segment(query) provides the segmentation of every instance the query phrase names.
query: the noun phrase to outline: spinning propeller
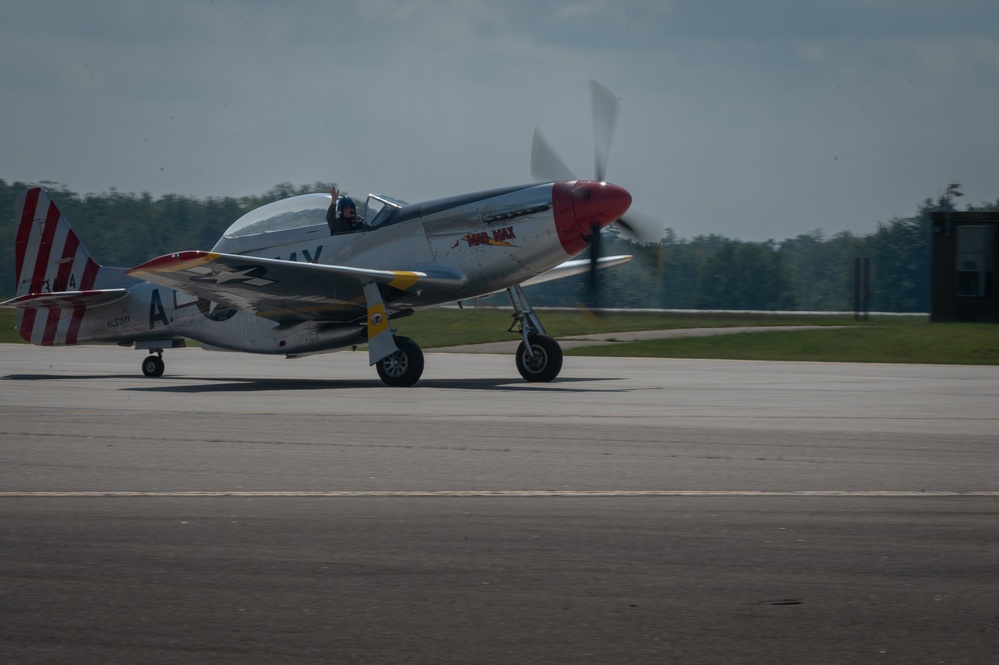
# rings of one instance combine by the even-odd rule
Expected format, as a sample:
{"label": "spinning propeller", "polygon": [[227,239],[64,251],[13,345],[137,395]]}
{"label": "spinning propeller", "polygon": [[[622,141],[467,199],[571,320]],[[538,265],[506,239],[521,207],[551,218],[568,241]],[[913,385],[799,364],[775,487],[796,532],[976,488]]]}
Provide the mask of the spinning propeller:
{"label": "spinning propeller", "polygon": [[[595,181],[604,182],[612,139],[616,124],[619,105],[617,97],[604,85],[590,79],[591,106],[594,132],[595,162]],[[531,166],[532,177],[539,181],[560,181],[577,179],[536,127],[532,143]],[[627,219],[621,218],[615,221],[626,237],[640,243],[661,243],[664,230],[664,225],[655,220],[628,212]],[[591,304],[595,304],[598,290],[597,276],[601,245],[601,225],[594,225],[590,237],[589,299]]]}

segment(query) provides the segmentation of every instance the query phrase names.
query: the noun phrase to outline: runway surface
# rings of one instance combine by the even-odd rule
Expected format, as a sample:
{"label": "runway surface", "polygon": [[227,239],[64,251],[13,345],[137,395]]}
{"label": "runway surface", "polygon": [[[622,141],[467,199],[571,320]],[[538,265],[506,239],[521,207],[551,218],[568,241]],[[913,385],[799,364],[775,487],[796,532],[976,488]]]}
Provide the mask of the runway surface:
{"label": "runway surface", "polygon": [[0,344],[0,663],[339,663],[660,663],[999,663],[999,367],[975,367],[566,358],[564,374],[552,385],[522,382],[510,356],[427,353],[425,376],[414,389],[384,388],[362,354],[342,353],[295,360],[184,349],[165,353],[168,374],[157,380],[140,376],[141,352],[115,348],[50,349]]}

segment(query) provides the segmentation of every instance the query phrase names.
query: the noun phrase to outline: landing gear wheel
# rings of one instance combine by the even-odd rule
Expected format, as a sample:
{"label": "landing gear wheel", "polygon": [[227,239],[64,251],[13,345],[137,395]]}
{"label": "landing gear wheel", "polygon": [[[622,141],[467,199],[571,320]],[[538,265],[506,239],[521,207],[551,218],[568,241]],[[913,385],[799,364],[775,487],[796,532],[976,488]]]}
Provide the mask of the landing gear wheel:
{"label": "landing gear wheel", "polygon": [[530,353],[525,342],[521,342],[516,354],[516,362],[518,370],[523,378],[529,382],[550,382],[557,377],[561,369],[563,361],[563,356],[561,348],[555,339],[545,334],[529,334],[528,339],[531,349]]}
{"label": "landing gear wheel", "polygon": [[400,336],[395,338],[395,343],[399,350],[376,363],[377,372],[382,381],[388,386],[397,387],[408,387],[414,385],[421,377],[424,367],[424,358],[422,350],[416,342],[409,338]]}
{"label": "landing gear wheel", "polygon": [[146,377],[155,378],[163,375],[165,368],[165,364],[161,357],[157,355],[149,355],[142,361],[142,369],[143,373]]}

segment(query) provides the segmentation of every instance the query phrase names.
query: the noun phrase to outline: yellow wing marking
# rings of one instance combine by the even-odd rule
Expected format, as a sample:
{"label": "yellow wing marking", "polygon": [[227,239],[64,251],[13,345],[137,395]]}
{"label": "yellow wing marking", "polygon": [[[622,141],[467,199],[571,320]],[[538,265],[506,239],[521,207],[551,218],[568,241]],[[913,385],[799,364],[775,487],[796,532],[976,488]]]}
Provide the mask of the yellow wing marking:
{"label": "yellow wing marking", "polygon": [[400,271],[392,271],[392,273],[395,277],[388,285],[401,290],[407,290],[419,281],[419,276],[416,272]]}

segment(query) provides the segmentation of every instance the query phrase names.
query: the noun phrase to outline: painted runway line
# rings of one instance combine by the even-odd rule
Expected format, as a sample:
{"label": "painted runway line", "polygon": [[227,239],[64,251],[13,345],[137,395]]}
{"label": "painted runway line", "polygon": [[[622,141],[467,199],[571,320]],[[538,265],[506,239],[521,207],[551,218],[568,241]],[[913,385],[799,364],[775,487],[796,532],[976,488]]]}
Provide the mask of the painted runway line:
{"label": "painted runway line", "polygon": [[339,498],[402,497],[453,497],[457,498],[476,497],[590,497],[601,498],[634,497],[884,497],[891,498],[942,497],[999,497],[999,491],[912,491],[872,490],[850,491],[828,490],[775,491],[727,490],[500,490],[380,491],[237,491],[130,491],[0,492],[0,498],[129,498],[150,497],[197,498],[226,497],[278,497],[297,498],[316,497]]}

